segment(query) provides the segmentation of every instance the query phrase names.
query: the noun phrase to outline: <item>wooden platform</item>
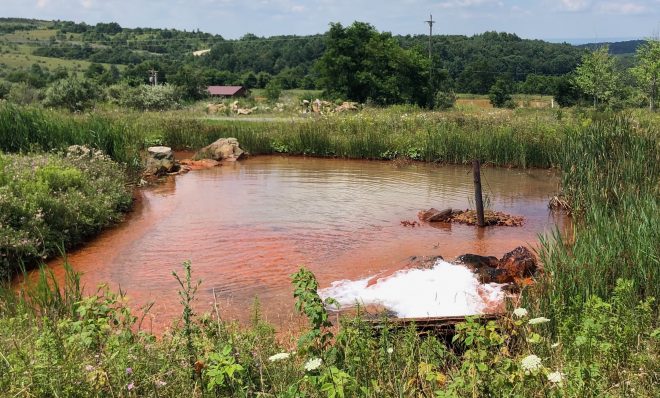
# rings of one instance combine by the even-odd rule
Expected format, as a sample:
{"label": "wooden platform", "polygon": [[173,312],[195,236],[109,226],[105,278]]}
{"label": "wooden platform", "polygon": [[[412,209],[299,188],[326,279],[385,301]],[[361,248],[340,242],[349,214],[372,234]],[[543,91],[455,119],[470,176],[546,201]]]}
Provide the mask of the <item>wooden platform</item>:
{"label": "wooden platform", "polygon": [[[412,318],[391,318],[367,319],[366,322],[371,324],[376,331],[381,330],[385,327],[395,330],[403,329],[414,325],[418,332],[425,334],[429,334],[449,336],[454,334],[456,325],[466,321],[467,316],[454,316],[452,317],[434,317]],[[494,313],[496,314],[486,314],[470,316],[483,323],[500,318],[502,314]]]}

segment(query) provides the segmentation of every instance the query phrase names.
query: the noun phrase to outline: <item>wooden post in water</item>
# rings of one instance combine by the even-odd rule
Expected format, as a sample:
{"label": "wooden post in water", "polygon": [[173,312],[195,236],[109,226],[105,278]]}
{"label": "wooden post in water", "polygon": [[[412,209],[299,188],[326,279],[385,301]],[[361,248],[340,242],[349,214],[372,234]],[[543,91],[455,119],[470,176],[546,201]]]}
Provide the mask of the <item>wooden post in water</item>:
{"label": "wooden post in water", "polygon": [[477,225],[480,227],[484,227],[485,223],[484,216],[483,204],[481,184],[480,171],[480,161],[476,158],[473,162],[473,173],[475,192],[475,201],[477,216]]}

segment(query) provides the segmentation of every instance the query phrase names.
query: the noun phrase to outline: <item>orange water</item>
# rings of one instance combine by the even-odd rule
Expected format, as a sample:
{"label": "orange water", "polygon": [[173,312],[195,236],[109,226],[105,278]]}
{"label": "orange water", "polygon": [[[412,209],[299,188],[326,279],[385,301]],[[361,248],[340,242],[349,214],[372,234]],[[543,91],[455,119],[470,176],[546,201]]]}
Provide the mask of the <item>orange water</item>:
{"label": "orange water", "polygon": [[[482,229],[460,225],[404,227],[400,221],[415,220],[418,210],[433,207],[468,208],[473,185],[469,167],[416,164],[398,167],[389,162],[359,161],[263,156],[170,178],[155,186],[141,190],[135,207],[123,223],[105,232],[81,249],[69,254],[68,259],[74,269],[83,273],[82,281],[90,292],[100,283],[108,282],[112,288],[125,290],[134,308],[154,300],[149,320],[156,329],[168,325],[181,310],[172,270],[182,271],[181,262],[192,260],[194,278],[202,280],[196,307],[201,312],[209,310],[212,302],[217,302],[225,319],[249,320],[251,304],[258,295],[265,318],[279,326],[285,326],[294,319],[290,275],[303,264],[316,274],[322,288],[333,281],[390,273],[402,267],[407,257],[415,255],[442,255],[448,260],[466,252],[499,256],[519,245],[535,243],[539,233],[547,232],[566,220],[554,218],[547,208],[548,198],[557,192],[558,178],[550,171],[484,168],[482,172],[484,194],[493,209],[526,217],[524,227],[494,227]],[[62,259],[49,263],[61,279]]]}

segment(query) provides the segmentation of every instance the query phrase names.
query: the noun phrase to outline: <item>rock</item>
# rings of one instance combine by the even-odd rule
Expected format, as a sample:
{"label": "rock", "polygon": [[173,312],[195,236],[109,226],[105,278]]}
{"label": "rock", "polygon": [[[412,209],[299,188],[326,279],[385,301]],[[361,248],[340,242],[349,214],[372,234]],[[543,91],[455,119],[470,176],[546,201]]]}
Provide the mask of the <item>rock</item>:
{"label": "rock", "polygon": [[145,175],[162,175],[179,171],[179,166],[175,160],[173,152],[171,148],[163,146],[156,146],[147,148],[147,154],[148,154],[145,167]]}
{"label": "rock", "polygon": [[469,268],[473,270],[478,270],[482,268],[497,268],[499,262],[497,258],[493,256],[484,256],[473,254],[464,254],[457,257],[455,262],[465,265]]}
{"label": "rock", "polygon": [[479,282],[484,284],[491,283],[498,283],[505,284],[514,282],[514,279],[509,276],[505,271],[495,268],[486,266],[472,271],[477,275]]}
{"label": "rock", "polygon": [[238,140],[235,138],[222,138],[203,148],[194,155],[193,160],[211,159],[219,161],[226,160],[231,161],[238,160],[246,154],[239,146]]}
{"label": "rock", "polygon": [[222,164],[216,160],[210,159],[195,160],[189,159],[180,160],[180,164],[188,168],[188,170],[199,170],[213,168]]}
{"label": "rock", "polygon": [[443,257],[439,255],[433,256],[412,256],[408,258],[407,263],[407,268],[420,269],[429,269],[433,268],[438,260],[443,260]]}
{"label": "rock", "polygon": [[347,111],[356,111],[358,110],[357,103],[355,102],[343,102],[341,105],[337,106],[334,110],[334,112],[339,113]]}
{"label": "rock", "polygon": [[537,260],[534,254],[528,249],[526,247],[520,246],[503,256],[499,261],[497,268],[503,271],[512,278],[521,279],[535,275],[534,274],[538,268]]}
{"label": "rock", "polygon": [[450,220],[452,216],[452,209],[448,208],[441,211],[434,208],[425,211],[421,211],[418,213],[418,217],[421,221],[428,222],[445,222]]}

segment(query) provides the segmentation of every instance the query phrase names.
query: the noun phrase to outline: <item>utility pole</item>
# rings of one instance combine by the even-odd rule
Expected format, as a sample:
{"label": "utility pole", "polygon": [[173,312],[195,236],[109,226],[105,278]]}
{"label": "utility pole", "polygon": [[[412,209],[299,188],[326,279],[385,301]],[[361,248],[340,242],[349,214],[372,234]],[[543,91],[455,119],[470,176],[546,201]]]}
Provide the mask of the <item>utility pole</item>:
{"label": "utility pole", "polygon": [[433,20],[432,14],[430,14],[430,19],[426,21],[425,21],[429,26],[429,60],[432,61],[432,41],[433,29],[433,25],[437,22]]}
{"label": "utility pole", "polygon": [[432,14],[430,14],[430,19],[426,21],[425,21],[429,26],[429,69],[429,89],[432,89],[432,81],[433,83],[432,76],[433,67],[432,54],[432,45],[433,25],[437,22],[433,20]]}
{"label": "utility pole", "polygon": [[148,71],[149,75],[149,81],[152,85],[156,86],[158,83],[158,71],[153,69],[151,69]]}

